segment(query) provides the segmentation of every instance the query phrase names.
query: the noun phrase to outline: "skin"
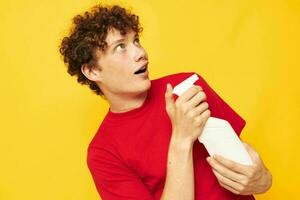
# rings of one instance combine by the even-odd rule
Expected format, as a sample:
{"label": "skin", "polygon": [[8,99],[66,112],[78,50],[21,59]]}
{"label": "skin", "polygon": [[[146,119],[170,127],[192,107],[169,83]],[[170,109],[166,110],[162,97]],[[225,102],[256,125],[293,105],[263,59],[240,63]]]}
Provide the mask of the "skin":
{"label": "skin", "polygon": [[206,159],[212,168],[213,172],[216,176],[220,185],[223,187],[236,194],[246,195],[253,194],[257,194],[266,192],[272,185],[272,175],[266,167],[258,153],[247,143],[243,143],[251,158],[254,164],[250,166],[240,164],[227,159],[219,155],[215,155],[213,158],[209,157]]}
{"label": "skin", "polygon": [[200,86],[195,86],[190,88],[184,93],[174,102],[172,91],[172,87],[169,83],[165,94],[166,110],[172,123],[172,134],[168,151],[167,168],[167,172],[165,184],[161,199],[162,200],[183,200],[181,199],[190,200],[194,200],[194,179],[193,156],[193,143],[201,133],[207,120],[210,116],[210,112],[208,109],[208,105],[205,101],[206,97]]}
{"label": "skin", "polygon": [[[90,80],[95,82],[100,88],[104,95],[110,105],[110,110],[116,113],[125,112],[140,107],[146,98],[151,85],[148,75],[148,71],[143,75],[135,75],[134,72],[142,66],[148,63],[148,58],[147,53],[139,42],[138,35],[132,31],[128,31],[126,35],[121,35],[117,29],[110,28],[106,40],[108,46],[105,51],[95,49],[93,57],[95,61],[92,67],[87,64],[82,65],[81,70],[84,75]],[[193,143],[200,135],[204,125],[210,114],[207,103],[205,101],[206,97],[200,86],[196,86],[191,88],[182,95],[174,102],[172,98],[172,88],[169,84],[166,93],[166,109],[172,122],[172,135],[169,148],[168,157],[167,175],[164,190],[161,199],[194,199],[194,182],[192,152],[192,147]],[[218,156],[212,158],[208,156],[207,160],[222,187],[234,193],[243,195],[263,193],[271,187],[272,179],[270,172],[266,168],[259,155],[253,148],[246,144],[246,148],[251,156],[254,163],[254,166],[246,166],[239,164]]]}
{"label": "skin", "polygon": [[94,81],[100,88],[110,105],[111,112],[125,112],[135,108],[140,107],[146,98],[148,89],[149,91],[151,84],[148,75],[148,68],[145,75],[135,75],[134,72],[146,63],[148,63],[148,57],[146,52],[139,42],[139,39],[136,33],[132,31],[128,32],[125,36],[121,35],[119,31],[113,28],[110,28],[106,40],[108,46],[105,51],[103,51],[96,49],[93,56],[96,61],[92,68],[87,65],[89,64],[84,64],[81,68],[82,73],[90,80]]}

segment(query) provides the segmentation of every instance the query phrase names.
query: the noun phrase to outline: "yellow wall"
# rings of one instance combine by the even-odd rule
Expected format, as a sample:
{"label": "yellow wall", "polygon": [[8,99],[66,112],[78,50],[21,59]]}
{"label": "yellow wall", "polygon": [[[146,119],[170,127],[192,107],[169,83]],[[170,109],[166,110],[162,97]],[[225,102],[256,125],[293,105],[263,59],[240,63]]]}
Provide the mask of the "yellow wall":
{"label": "yellow wall", "polygon": [[[257,200],[298,199],[295,191],[299,188],[300,178],[298,169],[300,162],[298,154],[299,140],[300,91],[299,86],[300,2],[295,0],[250,0],[246,1],[234,0],[189,1],[129,0],[120,4],[128,5],[140,16],[145,30],[141,41],[148,51],[150,60],[150,77],[155,78],[171,73],[186,71],[195,71],[201,74],[219,94],[247,120],[247,125],[242,138],[250,143],[258,150],[273,174],[274,180],[272,189],[264,195],[257,195]],[[60,40],[67,30],[74,15],[94,5],[98,1],[78,0],[55,0],[47,1],[33,0],[21,1],[12,0],[0,2],[0,30],[1,102],[0,177],[0,200],[17,200],[21,199],[32,200],[67,200],[99,199],[86,164],[86,149],[108,107],[107,103],[91,92],[87,87],[77,84],[75,79],[68,75],[58,53],[58,47]]]}

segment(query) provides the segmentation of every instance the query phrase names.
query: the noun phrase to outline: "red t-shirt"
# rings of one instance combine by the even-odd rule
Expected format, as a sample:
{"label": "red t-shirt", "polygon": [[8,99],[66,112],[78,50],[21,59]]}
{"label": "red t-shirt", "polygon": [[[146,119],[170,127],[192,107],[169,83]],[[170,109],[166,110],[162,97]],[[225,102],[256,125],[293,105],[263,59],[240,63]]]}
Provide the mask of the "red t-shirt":
{"label": "red t-shirt", "polygon": [[[109,110],[88,148],[87,164],[91,173],[98,192],[103,200],[156,200],[160,199],[165,183],[168,152],[168,148],[172,131],[172,127],[171,122],[165,110],[165,98],[166,84],[170,82],[173,87],[194,73],[178,73],[154,80],[151,80],[151,87],[144,103],[138,108],[122,113],[114,113]],[[221,187],[206,160],[209,155],[203,145],[196,139],[193,148],[193,156],[195,187],[195,200],[254,200],[253,196],[246,196],[236,195]],[[199,79],[195,84],[200,85],[207,96],[207,100],[211,112],[211,116],[221,118],[226,120],[230,123],[237,134],[239,135],[245,125],[245,121],[227,104],[212,90],[202,77],[198,75]]]}

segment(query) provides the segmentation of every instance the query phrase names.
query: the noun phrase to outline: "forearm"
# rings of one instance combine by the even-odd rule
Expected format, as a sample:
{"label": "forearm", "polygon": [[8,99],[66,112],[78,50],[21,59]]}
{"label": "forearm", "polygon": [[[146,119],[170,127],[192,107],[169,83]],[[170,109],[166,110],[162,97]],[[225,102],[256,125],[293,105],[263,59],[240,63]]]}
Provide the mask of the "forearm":
{"label": "forearm", "polygon": [[165,184],[163,192],[160,200],[183,200],[181,199],[190,200],[194,200],[194,180],[193,157],[193,147],[192,143],[180,141],[172,136],[171,139],[168,152],[167,172]]}

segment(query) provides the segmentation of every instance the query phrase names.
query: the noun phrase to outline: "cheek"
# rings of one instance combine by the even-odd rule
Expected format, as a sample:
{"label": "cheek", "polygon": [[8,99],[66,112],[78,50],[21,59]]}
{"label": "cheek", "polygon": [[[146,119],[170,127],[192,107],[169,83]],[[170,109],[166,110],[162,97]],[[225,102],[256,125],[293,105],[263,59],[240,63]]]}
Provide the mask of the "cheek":
{"label": "cheek", "polygon": [[106,63],[107,74],[113,75],[117,76],[122,74],[124,75],[130,71],[129,66],[130,68],[129,63],[127,63],[128,58],[127,60],[122,54],[116,54],[118,55],[111,56],[107,58]]}
{"label": "cheek", "polygon": [[130,89],[134,83],[134,76],[131,72],[130,69],[126,68],[126,66],[121,66],[117,68],[113,67],[111,67],[111,69],[106,71],[105,78],[106,85],[113,91],[115,92],[126,91],[130,90]]}

